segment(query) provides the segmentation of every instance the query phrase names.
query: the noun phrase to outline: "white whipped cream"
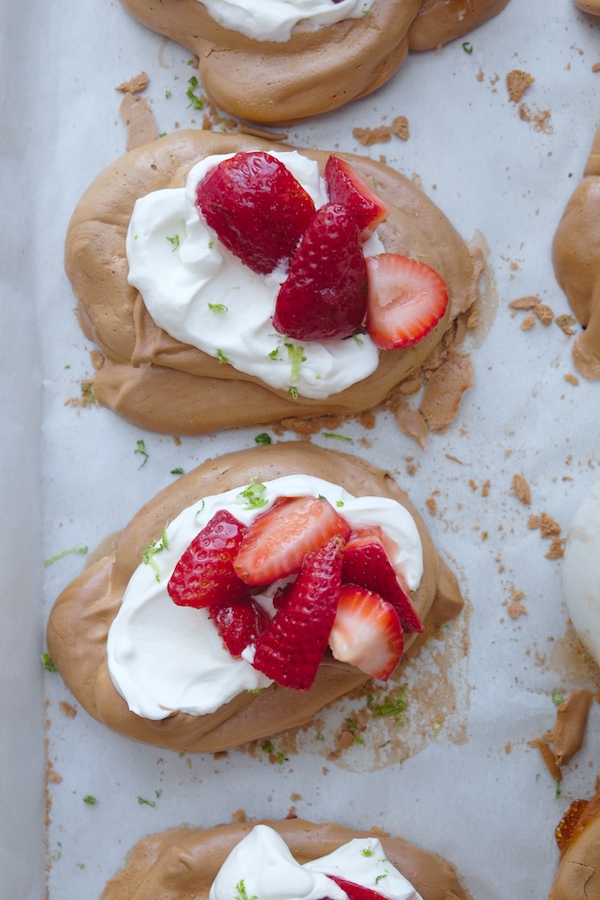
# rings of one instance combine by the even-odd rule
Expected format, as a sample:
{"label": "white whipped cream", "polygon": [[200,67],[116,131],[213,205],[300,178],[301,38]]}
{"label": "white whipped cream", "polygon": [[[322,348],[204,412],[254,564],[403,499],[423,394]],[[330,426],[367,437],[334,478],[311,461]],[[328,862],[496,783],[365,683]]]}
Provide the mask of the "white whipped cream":
{"label": "white whipped cream", "polygon": [[[368,335],[324,342],[305,342],[288,339],[275,331],[272,321],[278,290],[288,274],[280,267],[267,276],[259,275],[246,266],[222,244],[198,212],[196,205],[196,185],[221,161],[235,154],[206,157],[190,170],[185,188],[158,190],[136,200],[126,239],[126,251],[129,267],[128,280],[141,294],[151,316],[160,327],[180,342],[190,345],[277,389],[309,398],[322,399],[339,392],[369,376],[378,367],[379,353]],[[325,184],[315,162],[294,151],[269,154],[283,162],[311,197],[317,209],[328,201]],[[383,245],[376,233],[363,246],[365,257],[383,252]],[[294,363],[294,351],[301,347],[303,360],[299,366]]]}
{"label": "white whipped cream", "polygon": [[224,27],[241,33],[255,40],[284,42],[290,39],[293,27],[301,22],[315,29],[331,25],[348,18],[360,18],[371,9],[374,0],[342,0],[337,4],[329,0],[249,0],[200,0],[214,20]]}
{"label": "white whipped cream", "polygon": [[576,513],[570,528],[565,548],[563,564],[563,581],[566,601],[572,622],[580,637],[598,664],[600,664],[600,482],[596,482],[582,502]]}
{"label": "white whipped cream", "polygon": [[[354,529],[377,524],[397,546],[397,552],[391,561],[412,591],[418,587],[423,573],[423,553],[418,529],[410,513],[393,499],[378,497],[355,498],[340,487],[312,476],[292,475],[266,482],[263,496],[267,503],[260,508],[248,509],[247,498],[241,496],[242,487],[204,498],[181,512],[165,530],[167,546],[151,555],[152,564],[141,563],[131,577],[120,608],[109,630],[107,645],[108,669],[114,685],[133,712],[148,719],[161,720],[177,710],[194,715],[210,714],[242,692],[268,686],[272,681],[256,670],[244,659],[232,657],[226,649],[206,610],[177,606],[167,593],[167,585],[177,563],[195,536],[219,510],[226,509],[246,526],[280,496],[325,496]],[[271,590],[256,599],[268,607]]]}
{"label": "white whipped cream", "polygon": [[210,889],[209,900],[230,900],[233,896],[256,897],[262,900],[321,900],[326,897],[332,900],[347,900],[347,894],[326,875],[332,875],[376,891],[389,900],[423,900],[416,890],[386,858],[382,845],[377,838],[354,839],[328,855],[301,865],[296,861],[282,838],[269,826],[257,825],[232,851],[225,861]]}

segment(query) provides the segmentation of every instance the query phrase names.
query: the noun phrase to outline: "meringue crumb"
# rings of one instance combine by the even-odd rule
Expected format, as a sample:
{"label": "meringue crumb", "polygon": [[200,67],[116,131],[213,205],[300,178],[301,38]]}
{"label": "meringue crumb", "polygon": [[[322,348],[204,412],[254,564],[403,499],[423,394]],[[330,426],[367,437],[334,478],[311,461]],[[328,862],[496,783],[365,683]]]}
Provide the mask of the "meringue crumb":
{"label": "meringue crumb", "polygon": [[579,384],[579,379],[574,374],[568,373],[564,375],[564,380],[573,385],[574,386],[578,386]]}
{"label": "meringue crumb", "polygon": [[232,814],[231,819],[232,823],[237,824],[242,824],[248,822],[248,817],[244,809],[238,809]]}
{"label": "meringue crumb", "polygon": [[390,126],[379,126],[375,128],[353,128],[352,133],[353,137],[362,144],[366,146],[370,146],[376,143],[388,143],[391,139],[392,130]]}
{"label": "meringue crumb", "polygon": [[534,327],[536,320],[534,316],[526,316],[521,323],[521,329],[525,331],[532,329]]}
{"label": "meringue crumb", "polygon": [[408,119],[404,116],[400,115],[393,119],[391,126],[392,133],[402,140],[407,141],[410,135]]}
{"label": "meringue crumb", "polygon": [[539,296],[531,295],[519,298],[508,303],[509,308],[515,310],[533,310],[540,302]]}
{"label": "meringue crumb", "polygon": [[70,704],[65,701],[59,701],[59,708],[63,714],[70,718],[75,718],[77,715],[77,709]]}
{"label": "meringue crumb", "polygon": [[543,325],[548,326],[552,323],[554,319],[554,315],[553,311],[550,307],[545,304],[540,303],[534,308],[534,312],[537,317],[542,323]]}
{"label": "meringue crumb", "polygon": [[509,616],[513,619],[517,619],[519,616],[527,614],[527,610],[523,604],[519,602],[513,601],[507,605],[507,611]]}
{"label": "meringue crumb", "polygon": [[514,103],[519,103],[528,87],[536,80],[528,73],[521,70],[515,69],[508,73],[506,77],[506,83],[510,101]]}
{"label": "meringue crumb", "polygon": [[142,71],[137,75],[127,81],[122,83],[114,89],[123,93],[129,93],[133,94],[142,92],[148,87],[150,79],[146,72]]}
{"label": "meringue crumb", "polygon": [[516,496],[524,505],[531,505],[531,494],[530,487],[526,479],[521,474],[514,474],[512,481],[512,488]]}

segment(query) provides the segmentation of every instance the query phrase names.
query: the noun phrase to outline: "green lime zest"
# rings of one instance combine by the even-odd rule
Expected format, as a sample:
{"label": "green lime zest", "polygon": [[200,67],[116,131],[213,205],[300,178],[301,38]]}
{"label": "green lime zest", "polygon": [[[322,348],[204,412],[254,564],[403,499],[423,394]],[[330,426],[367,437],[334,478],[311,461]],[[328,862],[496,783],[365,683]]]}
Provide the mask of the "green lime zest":
{"label": "green lime zest", "polygon": [[247,510],[258,509],[268,504],[268,500],[264,496],[266,489],[266,485],[262,483],[258,482],[253,479],[237,496],[246,500],[244,507]]}
{"label": "green lime zest", "polygon": [[46,558],[43,562],[44,566],[50,565],[59,559],[67,555],[72,554],[87,554],[88,550],[87,546],[82,547],[72,547],[59,552],[50,557]]}
{"label": "green lime zest", "polygon": [[167,534],[167,526],[165,525],[160,542],[152,542],[143,549],[141,553],[141,558],[143,563],[150,566],[155,574],[156,580],[160,583],[160,573],[158,565],[154,557],[163,550],[168,549],[169,545]]}

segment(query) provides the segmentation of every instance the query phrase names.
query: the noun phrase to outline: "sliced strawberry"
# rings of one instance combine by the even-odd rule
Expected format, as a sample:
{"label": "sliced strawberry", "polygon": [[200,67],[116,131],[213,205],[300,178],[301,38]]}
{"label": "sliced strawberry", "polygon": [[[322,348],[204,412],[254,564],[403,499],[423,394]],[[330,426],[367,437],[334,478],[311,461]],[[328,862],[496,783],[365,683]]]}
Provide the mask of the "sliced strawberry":
{"label": "sliced strawberry", "polygon": [[347,544],[344,552],[343,571],[342,578],[343,582],[357,585],[379,595],[393,605],[398,614],[404,632],[423,632],[423,626],[408,594],[390,560],[381,536],[381,529],[362,529],[353,533]]}
{"label": "sliced strawberry", "polygon": [[329,645],[334,658],[353,665],[370,675],[381,680],[387,680],[399,662],[403,651],[403,633],[398,615],[393,606],[378,595],[356,585],[342,585],[336,613],[329,640]]}
{"label": "sliced strawberry", "polygon": [[232,566],[247,528],[226,510],[219,510],[192,541],[178,562],[167,586],[168,593],[177,605],[199,608],[215,606],[224,606],[249,595],[250,591],[247,585],[238,578]]}
{"label": "sliced strawberry", "polygon": [[401,255],[385,253],[367,258],[368,287],[367,306],[367,330],[375,345],[382,349],[396,349],[412,345],[426,336],[444,315],[448,302],[446,283],[435,270],[425,264]]}
{"label": "sliced strawberry", "polygon": [[254,667],[281,685],[301,691],[308,691],[312,685],[327,646],[335,615],[341,584],[341,570],[344,541],[343,537],[336,535],[323,546],[305,556],[300,573],[289,592],[285,604],[275,615],[267,629],[255,642]]}
{"label": "sliced strawberry", "polygon": [[362,325],[366,308],[366,267],[358,227],[351,213],[342,205],[327,203],[318,210],[305,232],[301,242],[291,261],[288,276],[281,286],[278,294],[273,321],[274,329],[297,340],[331,340],[349,337]]}
{"label": "sliced strawberry", "polygon": [[324,176],[328,191],[328,195],[331,202],[344,205],[354,217],[361,232],[361,237],[364,242],[373,234],[376,229],[387,217],[389,209],[383,202],[368,186],[352,166],[344,160],[332,155],[327,161],[324,172]]}
{"label": "sliced strawberry", "polygon": [[232,656],[240,656],[245,647],[254,642],[265,630],[270,622],[270,618],[266,611],[251,598],[247,598],[225,607],[209,607],[209,615],[216,627],[226,647]]}
{"label": "sliced strawberry", "polygon": [[382,895],[374,890],[352,882],[347,881],[337,876],[327,874],[327,877],[336,883],[348,896],[349,900],[382,900]]}
{"label": "sliced strawberry", "polygon": [[251,523],[241,543],[234,564],[235,573],[248,585],[265,585],[300,571],[304,555],[327,543],[337,533],[346,540],[352,531],[348,524],[325,498],[303,496],[295,498],[278,498],[274,504]]}
{"label": "sliced strawberry", "polygon": [[313,200],[282,162],[266,152],[238,152],[220,163],[206,175],[197,188],[197,206],[208,224],[217,234],[222,243],[247,266],[257,273],[268,274],[283,260],[288,260],[294,252],[315,211]]}

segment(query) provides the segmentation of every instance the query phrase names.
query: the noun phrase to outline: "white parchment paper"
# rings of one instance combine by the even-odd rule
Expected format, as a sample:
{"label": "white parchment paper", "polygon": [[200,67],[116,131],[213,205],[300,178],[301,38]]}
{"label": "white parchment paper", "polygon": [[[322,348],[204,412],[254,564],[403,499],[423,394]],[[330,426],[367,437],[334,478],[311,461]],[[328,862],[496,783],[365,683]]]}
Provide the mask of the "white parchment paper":
{"label": "white parchment paper", "polygon": [[[116,86],[144,69],[150,76],[148,96],[161,132],[200,124],[200,114],[187,107],[188,52],[138,26],[117,3],[32,3],[0,8],[3,121],[4,228],[0,251],[3,290],[0,371],[3,402],[0,485],[7,552],[0,570],[1,637],[0,858],[2,890],[17,900],[42,897],[46,879],[50,900],[96,898],[135,840],[150,832],[186,822],[208,826],[229,820],[241,808],[251,818],[283,818],[292,806],[304,818],[386,828],[452,859],[477,900],[545,897],[558,861],[553,830],[572,798],[591,796],[599,773],[600,719],[594,703],[584,747],[565,773],[560,793],[529,741],[552,726],[556,710],[551,692],[576,686],[597,689],[592,670],[579,660],[562,597],[560,561],[545,558],[549,543],[527,525],[528,515],[546,512],[558,521],[564,538],[576,507],[599,475],[599,383],[569,384],[572,340],[555,325],[523,331],[507,302],[535,293],[559,315],[570,311],[551,271],[550,244],[562,210],[582,173],[598,118],[600,21],[578,12],[569,0],[513,0],[501,15],[469,36],[470,54],[459,41],[436,52],[411,56],[394,79],[374,95],[329,116],[289,129],[290,143],[368,153],[415,177],[467,239],[480,231],[489,246],[492,280],[481,325],[469,341],[477,378],[450,430],[431,437],[427,453],[402,435],[387,414],[369,431],[352,422],[339,430],[353,441],[341,447],[391,470],[425,516],[440,551],[456,571],[469,604],[463,620],[450,628],[449,641],[468,638],[469,654],[457,658],[451,674],[457,707],[430,726],[421,700],[411,699],[412,671],[407,672],[411,728],[422,719],[426,734],[418,751],[402,762],[375,753],[371,734],[333,761],[310,728],[281,762],[270,763],[267,752],[188,757],[137,745],[107,731],[79,708],[57,675],[46,675],[46,710],[42,703],[43,626],[55,597],[84,566],[82,554],[68,554],[42,570],[41,561],[69,548],[94,547],[105,535],[123,526],[145,500],[172,481],[174,467],[188,469],[212,455],[253,445],[256,429],[182,440],[142,433],[106,410],[70,404],[91,372],[89,350],[74,317],[74,299],[62,268],[63,239],[73,207],[93,177],[125,150]],[[409,118],[410,139],[362,148],[351,129],[387,124],[398,114]],[[504,78],[515,68],[536,78],[523,99],[532,115],[549,109],[545,130],[526,120],[509,98]],[[513,474],[522,473],[532,486],[532,508],[520,504],[510,489]],[[323,714],[326,737],[353,709],[342,702]],[[527,612],[513,620],[506,611],[517,591]],[[43,738],[52,772],[45,811]],[[138,439],[146,442],[147,462],[135,453]],[[434,662],[435,645],[420,660],[422,667]],[[65,716],[61,701],[76,707],[76,717]],[[320,433],[314,442],[340,448]],[[426,512],[433,496],[438,514]],[[48,819],[44,860],[43,828]]]}

